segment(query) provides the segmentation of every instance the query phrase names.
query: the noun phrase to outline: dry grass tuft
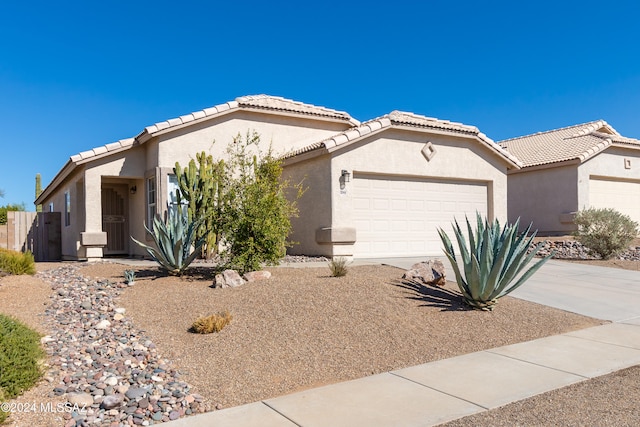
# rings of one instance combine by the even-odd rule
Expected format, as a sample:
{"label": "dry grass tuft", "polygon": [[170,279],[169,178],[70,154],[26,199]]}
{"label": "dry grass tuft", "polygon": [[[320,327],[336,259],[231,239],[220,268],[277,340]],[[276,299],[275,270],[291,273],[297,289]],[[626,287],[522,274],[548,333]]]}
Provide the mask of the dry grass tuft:
{"label": "dry grass tuft", "polygon": [[333,259],[329,264],[329,269],[330,267],[332,277],[342,277],[346,276],[348,263],[347,259],[343,257],[339,257]]}
{"label": "dry grass tuft", "polygon": [[189,330],[191,332],[201,334],[207,334],[215,332],[220,332],[226,325],[230,323],[233,317],[228,311],[224,311],[219,313],[208,316],[204,316],[199,318],[194,322]]}

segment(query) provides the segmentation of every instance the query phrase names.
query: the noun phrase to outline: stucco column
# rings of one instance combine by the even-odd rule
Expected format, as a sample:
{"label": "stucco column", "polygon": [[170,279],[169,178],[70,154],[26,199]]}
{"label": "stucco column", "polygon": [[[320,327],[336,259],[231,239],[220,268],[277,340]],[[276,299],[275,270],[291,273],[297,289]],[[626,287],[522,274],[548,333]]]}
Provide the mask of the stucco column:
{"label": "stucco column", "polygon": [[106,246],[107,240],[106,234],[102,229],[102,213],[101,206],[102,202],[101,189],[101,175],[96,171],[90,169],[85,172],[84,187],[84,207],[79,207],[80,209],[84,208],[85,212],[85,218],[84,231],[81,232],[80,241],[85,257],[89,260],[100,258],[103,256],[103,247]]}

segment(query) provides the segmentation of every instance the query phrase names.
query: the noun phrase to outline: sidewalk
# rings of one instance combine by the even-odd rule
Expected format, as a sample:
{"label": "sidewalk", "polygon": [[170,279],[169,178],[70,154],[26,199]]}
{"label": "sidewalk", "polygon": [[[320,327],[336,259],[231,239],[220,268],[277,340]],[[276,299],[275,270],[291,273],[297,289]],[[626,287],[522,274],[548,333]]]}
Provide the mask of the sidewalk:
{"label": "sidewalk", "polygon": [[[460,356],[350,381],[312,389],[241,406],[185,418],[165,424],[170,427],[239,426],[424,426],[435,425],[500,406],[631,366],[640,364],[640,273],[631,271],[568,263],[551,260],[512,296],[614,322],[609,324],[564,334]],[[415,259],[359,260],[357,264],[382,263],[403,268]]]}

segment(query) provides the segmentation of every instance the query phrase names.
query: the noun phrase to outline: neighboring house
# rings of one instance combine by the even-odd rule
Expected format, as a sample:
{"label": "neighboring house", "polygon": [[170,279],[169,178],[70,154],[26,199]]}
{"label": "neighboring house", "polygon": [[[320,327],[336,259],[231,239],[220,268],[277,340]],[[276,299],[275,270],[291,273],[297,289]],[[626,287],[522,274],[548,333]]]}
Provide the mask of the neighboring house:
{"label": "neighboring house", "polygon": [[563,235],[575,230],[574,217],[576,212],[585,208],[613,208],[640,222],[640,140],[624,137],[603,120],[587,123],[502,141],[498,143],[524,163],[522,169],[509,171],[508,192],[509,221],[513,223],[519,216],[524,224],[532,223],[541,235]]}
{"label": "neighboring house", "polygon": [[164,212],[176,189],[173,167],[177,161],[184,165],[203,149],[219,159],[234,136],[256,130],[264,144],[272,143],[275,152],[284,155],[284,175],[296,180],[304,179],[308,190],[299,201],[300,217],[293,220],[293,241],[300,242],[289,252],[313,255],[366,257],[432,255],[442,253],[436,227],[448,227],[454,217],[461,220],[477,211],[492,218],[507,219],[507,171],[520,167],[518,160],[471,126],[398,112],[361,124],[346,113],[277,97],[258,95],[238,98],[234,101],[150,126],[134,138],[123,140],[72,156],[35,202],[62,214],[62,251],[64,259],[90,259],[113,255],[144,255],[144,251],[130,242],[130,236],[143,241],[146,237],[143,222],[149,223],[154,214]]}

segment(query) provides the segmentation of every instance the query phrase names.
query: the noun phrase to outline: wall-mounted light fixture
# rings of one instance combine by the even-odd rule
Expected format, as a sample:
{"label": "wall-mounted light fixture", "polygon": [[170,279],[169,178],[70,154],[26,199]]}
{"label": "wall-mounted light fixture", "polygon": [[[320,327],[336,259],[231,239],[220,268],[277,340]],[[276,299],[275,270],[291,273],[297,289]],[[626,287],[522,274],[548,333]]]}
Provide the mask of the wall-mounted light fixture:
{"label": "wall-mounted light fixture", "polygon": [[133,185],[130,189],[130,193],[133,194],[131,195],[136,194],[137,188],[135,184],[134,187]]}
{"label": "wall-mounted light fixture", "polygon": [[342,178],[344,182],[350,182],[350,180],[351,174],[346,170],[342,170],[341,173],[341,178]]}

